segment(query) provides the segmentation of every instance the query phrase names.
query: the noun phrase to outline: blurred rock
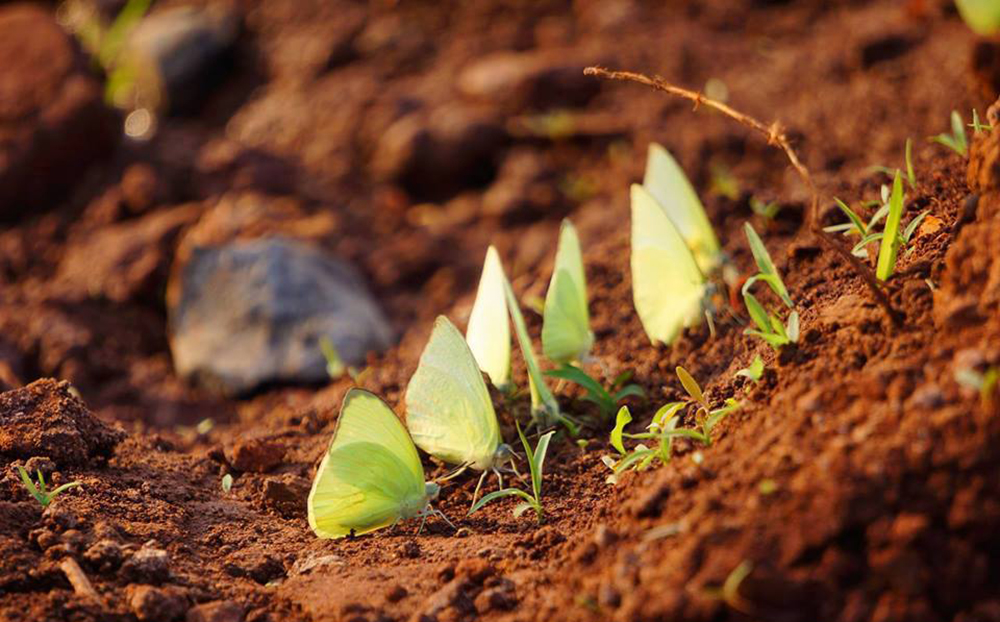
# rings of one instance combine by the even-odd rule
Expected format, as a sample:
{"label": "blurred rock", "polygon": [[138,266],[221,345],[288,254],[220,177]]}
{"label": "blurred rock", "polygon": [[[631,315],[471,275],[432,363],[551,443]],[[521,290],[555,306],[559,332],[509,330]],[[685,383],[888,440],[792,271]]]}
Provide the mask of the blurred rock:
{"label": "blurred rock", "polygon": [[285,474],[279,477],[265,480],[262,493],[263,504],[268,509],[276,512],[285,518],[306,517],[306,501],[310,488],[310,482],[293,474]]}
{"label": "blurred rock", "polygon": [[77,297],[102,297],[114,302],[122,302],[142,298],[158,304],[166,285],[171,260],[178,235],[185,227],[194,223],[202,212],[201,205],[191,204],[153,212],[137,219],[107,226],[72,239],[60,264],[58,274],[65,292]]}
{"label": "blurred rock", "polygon": [[136,88],[137,104],[141,107],[178,114],[186,114],[195,111],[217,85],[222,83],[233,62],[232,52],[240,30],[240,22],[236,13],[218,6],[202,8],[183,6],[152,13],[141,21],[129,37],[122,54],[135,68],[137,73]]}
{"label": "blurred rock", "polygon": [[121,183],[121,193],[124,204],[132,213],[143,213],[161,201],[165,190],[161,184],[154,168],[148,164],[142,163],[130,165],[123,173]]}
{"label": "blurred rock", "polygon": [[118,568],[121,563],[123,555],[123,551],[121,546],[118,542],[108,539],[102,539],[91,545],[86,551],[83,556],[84,560],[94,569],[98,572],[104,573],[112,571]]}
{"label": "blurred rock", "polygon": [[197,605],[189,610],[186,617],[186,622],[243,622],[243,608],[231,601],[214,601]]}
{"label": "blurred rock", "polygon": [[0,134],[0,220],[11,220],[43,208],[66,193],[82,175],[90,164],[106,155],[116,142],[117,129],[113,113],[103,104],[101,87],[91,75],[70,38],[41,6],[24,3],[0,7]]}
{"label": "blurred rock", "polygon": [[94,416],[74,393],[71,384],[43,378],[27,386],[0,394],[0,457],[8,459],[46,456],[61,466],[93,464],[92,457],[109,456],[124,434],[118,429],[110,427]]}
{"label": "blurred rock", "polygon": [[448,105],[429,111],[420,111],[409,114],[396,121],[382,133],[370,163],[372,174],[377,180],[397,183],[415,197],[427,200],[446,198],[464,189],[484,186],[493,178],[496,154],[506,142],[506,134],[499,120],[490,112],[460,105]]}
{"label": "blurred rock", "polygon": [[159,588],[146,585],[131,585],[128,590],[130,606],[137,619],[141,622],[169,622],[180,619],[183,617],[188,608],[188,602],[182,591],[176,588]]}
{"label": "blurred rock", "polygon": [[600,64],[594,56],[573,48],[519,52],[501,51],[479,58],[462,69],[457,78],[457,85],[460,92],[467,97],[492,103],[513,110],[581,106],[587,103],[600,89],[600,81],[583,74],[583,69],[589,65]]}
{"label": "blurred rock", "polygon": [[170,342],[177,373],[228,395],[243,394],[270,382],[318,383],[327,379],[326,364],[319,344],[324,337],[330,339],[343,361],[353,366],[363,363],[369,351],[386,349],[392,342],[392,331],[385,317],[353,269],[308,245],[282,238],[235,242],[221,247],[195,247],[187,261],[173,274],[169,300]]}
{"label": "blurred rock", "polygon": [[23,358],[19,350],[11,344],[0,338],[0,392],[11,390],[23,386],[22,378],[24,373]]}

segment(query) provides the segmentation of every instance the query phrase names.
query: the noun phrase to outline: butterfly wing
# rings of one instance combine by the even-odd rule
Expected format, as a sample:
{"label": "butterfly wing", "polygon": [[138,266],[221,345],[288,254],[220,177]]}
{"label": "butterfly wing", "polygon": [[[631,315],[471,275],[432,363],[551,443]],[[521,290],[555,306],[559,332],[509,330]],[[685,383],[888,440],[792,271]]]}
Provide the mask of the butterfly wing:
{"label": "butterfly wing", "polygon": [[642,186],[633,183],[631,188],[632,234],[631,271],[634,302],[645,331],[653,342],[671,343],[685,327],[696,325],[702,318],[702,303],[706,290],[705,280],[690,250],[676,228],[650,193]]}
{"label": "butterfly wing", "polygon": [[413,443],[399,419],[381,399],[367,391],[352,389],[345,396],[332,442],[317,471],[308,500],[308,521],[313,530],[320,538],[338,538],[353,533],[359,535],[390,525],[402,517],[405,508],[419,504],[425,493],[423,469]]}
{"label": "butterfly wing", "polygon": [[490,245],[485,259],[476,297],[469,320],[466,335],[466,341],[480,369],[488,375],[493,385],[503,391],[510,382],[511,360],[511,337],[503,282],[504,278],[502,266],[495,248]]}
{"label": "butterfly wing", "polygon": [[721,253],[719,243],[701,202],[681,167],[666,149],[658,144],[652,143],[649,148],[646,168],[643,185],[658,203],[675,226],[690,249],[703,273],[712,272],[721,262]]}
{"label": "butterfly wing", "polygon": [[469,464],[482,470],[491,465],[500,441],[499,427],[490,397],[475,358],[462,335],[446,317],[438,316],[430,338],[422,354],[416,371],[410,381],[405,394],[408,427],[416,444],[430,454],[450,464]]}
{"label": "butterfly wing", "polygon": [[593,344],[593,336],[589,326],[589,313],[586,292],[586,283],[579,240],[574,227],[569,220],[563,220],[553,274],[546,297],[543,318],[542,341],[544,355],[553,361],[565,363],[581,359],[587,355]]}

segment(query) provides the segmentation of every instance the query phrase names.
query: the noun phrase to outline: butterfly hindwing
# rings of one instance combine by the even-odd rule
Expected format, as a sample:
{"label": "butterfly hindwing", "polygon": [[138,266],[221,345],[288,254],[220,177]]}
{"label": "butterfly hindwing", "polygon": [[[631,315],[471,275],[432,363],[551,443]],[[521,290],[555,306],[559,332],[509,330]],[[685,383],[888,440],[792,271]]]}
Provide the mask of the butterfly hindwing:
{"label": "butterfly hindwing", "polygon": [[582,359],[588,354],[593,344],[593,335],[590,328],[585,276],[579,239],[570,221],[564,219],[561,229],[553,275],[549,285],[544,307],[542,337],[543,353],[551,360],[561,363],[567,363]]}
{"label": "butterfly hindwing", "polygon": [[416,444],[430,454],[450,464],[469,464],[482,470],[491,465],[500,443],[499,427],[490,397],[478,365],[462,335],[446,317],[440,316],[436,321],[430,338],[422,354],[416,371],[410,381],[405,394],[408,427]]}

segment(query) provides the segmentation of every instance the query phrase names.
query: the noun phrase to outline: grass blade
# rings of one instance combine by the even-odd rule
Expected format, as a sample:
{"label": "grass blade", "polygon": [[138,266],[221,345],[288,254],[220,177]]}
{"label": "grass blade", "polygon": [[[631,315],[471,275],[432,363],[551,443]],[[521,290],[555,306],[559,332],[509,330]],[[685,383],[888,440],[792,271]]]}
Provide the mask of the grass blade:
{"label": "grass blade", "polygon": [[675,372],[687,393],[696,401],[700,404],[707,405],[701,388],[687,370],[680,366],[676,366]]}
{"label": "grass blade", "polygon": [[876,272],[876,276],[879,280],[884,281],[891,277],[895,268],[899,245],[899,229],[903,208],[903,192],[901,176],[897,170],[893,183],[892,192],[889,202],[889,211],[880,246]]}
{"label": "grass blade", "polygon": [[610,443],[620,454],[624,455],[627,453],[623,444],[623,431],[625,426],[632,421],[632,417],[627,406],[622,406],[617,413],[615,426],[610,434]]}

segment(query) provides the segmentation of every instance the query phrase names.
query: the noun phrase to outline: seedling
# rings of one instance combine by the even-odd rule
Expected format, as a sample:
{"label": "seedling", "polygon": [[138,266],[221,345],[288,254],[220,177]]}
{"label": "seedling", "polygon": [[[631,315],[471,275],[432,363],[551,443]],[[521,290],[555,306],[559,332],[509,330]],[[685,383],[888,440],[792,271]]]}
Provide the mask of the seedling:
{"label": "seedling", "polygon": [[1000,383],[1000,367],[990,367],[985,372],[981,373],[973,369],[960,369],[955,374],[956,381],[965,386],[978,391],[980,394],[981,403],[984,410],[989,411],[993,410],[994,402],[997,391],[998,383]]}
{"label": "seedling", "polygon": [[968,153],[968,142],[963,119],[958,111],[952,111],[951,118],[952,134],[943,133],[928,139],[944,146],[952,150],[964,158]]}
{"label": "seedling", "polygon": [[734,201],[738,199],[740,194],[740,187],[738,179],[734,176],[728,166],[719,162],[713,162],[710,167],[710,172],[711,178],[709,192],[713,194],[727,198]]}
{"label": "seedling", "polygon": [[742,376],[747,378],[755,383],[759,382],[763,374],[765,368],[763,360],[759,354],[758,354],[749,366],[736,372],[736,376],[738,377]]}
{"label": "seedling", "polygon": [[520,424],[516,424],[518,433],[526,454],[529,465],[532,485],[532,490],[531,494],[518,488],[506,488],[486,495],[476,503],[469,511],[470,515],[477,511],[489,503],[502,498],[514,496],[519,497],[524,500],[514,508],[513,513],[515,517],[519,517],[529,509],[534,510],[538,523],[542,522],[544,514],[541,498],[543,475],[543,465],[550,441],[556,431],[549,431],[541,436],[534,451],[521,429]]}
{"label": "seedling", "polygon": [[[618,475],[630,469],[645,470],[657,459],[664,465],[671,460],[674,437],[685,437],[699,442],[706,446],[712,445],[711,433],[715,426],[725,417],[738,409],[740,404],[732,399],[727,399],[721,408],[711,409],[699,385],[683,367],[676,367],[676,373],[689,397],[683,401],[671,402],[661,407],[655,414],[645,433],[632,434],[623,432],[625,427],[633,419],[627,406],[621,407],[616,417],[616,424],[610,435],[610,443],[621,456],[619,460],[606,456],[602,460],[614,472],[607,480],[616,484]],[[682,411],[693,407],[697,429],[679,428]],[[624,439],[651,441],[654,446],[650,447],[641,443],[630,451],[625,448]]]}
{"label": "seedling", "polygon": [[606,389],[597,381],[580,368],[572,365],[567,364],[555,370],[546,371],[545,375],[568,381],[581,386],[586,392],[584,400],[594,403],[598,408],[602,419],[608,419],[614,414],[620,402],[628,397],[646,397],[643,389],[637,384],[625,384],[631,377],[631,372],[626,372],[615,378],[611,386],[612,393]]}
{"label": "seedling", "polygon": [[232,486],[233,482],[233,476],[228,473],[222,477],[221,482],[221,487],[223,491],[227,493],[231,491]]}
{"label": "seedling", "polygon": [[973,108],[972,113],[973,122],[967,125],[974,130],[974,134],[988,133],[993,130],[993,126],[989,124],[983,124],[981,121],[977,110]]}
{"label": "seedling", "polygon": [[[789,296],[788,292],[763,243],[750,223],[745,223],[745,232],[759,272],[748,279],[741,288],[747,310],[757,328],[746,328],[744,334],[759,337],[776,349],[798,341],[799,335],[799,317]],[[791,311],[788,316],[786,325],[777,314],[769,313],[750,291],[754,284],[759,281],[766,283]]]}
{"label": "seedling", "polygon": [[754,608],[752,604],[739,593],[739,589],[743,582],[753,570],[753,565],[749,560],[744,560],[735,568],[729,574],[721,587],[711,587],[705,588],[705,594],[711,598],[722,600],[731,608],[746,615],[753,615]]}
{"label": "seedling", "polygon": [[105,99],[109,104],[122,108],[131,108],[135,104],[136,86],[139,79],[139,70],[134,59],[127,58],[123,53],[128,37],[148,11],[152,0],[128,0],[110,25],[104,25],[92,4],[81,0],[70,0],[60,10],[60,19],[64,25],[75,33],[81,44],[91,55],[107,76],[105,88]]}
{"label": "seedling", "polygon": [[561,424],[567,428],[571,435],[576,436],[579,431],[579,427],[574,421],[561,413],[555,397],[545,383],[537,361],[520,307],[509,280],[504,276],[504,286],[508,309],[513,321],[518,342],[528,372],[532,406],[531,409],[533,420],[540,428],[548,427],[557,423]]}
{"label": "seedling", "polygon": [[[880,245],[876,270],[876,276],[879,280],[886,281],[894,272],[899,249],[908,245],[914,233],[929,211],[925,211],[913,218],[907,226],[900,232],[900,228],[904,202],[904,196],[900,175],[897,170],[893,183],[891,194],[883,208],[887,214],[885,227],[882,233],[869,233],[855,246],[855,252],[873,242],[880,241]],[[883,193],[883,199],[887,192],[884,188]]]}
{"label": "seedling", "polygon": [[[907,174],[907,181],[912,189],[916,185],[916,180],[915,171],[912,160],[912,140],[908,138],[905,144],[905,162]],[[896,169],[877,165],[870,167],[870,171],[881,173],[893,178]],[[978,123],[978,117],[974,110],[974,118]]]}
{"label": "seedling", "polygon": [[326,372],[331,379],[337,379],[344,375],[348,370],[348,366],[344,363],[334,345],[329,337],[324,336],[320,341],[321,350],[326,362]]}
{"label": "seedling", "polygon": [[64,484],[50,491],[48,490],[41,470],[36,471],[38,479],[38,486],[33,482],[25,468],[18,464],[17,468],[23,484],[32,496],[44,507],[48,507],[57,496],[68,489],[81,486],[81,482],[75,481]]}
{"label": "seedling", "polygon": [[749,206],[754,213],[769,222],[774,220],[777,216],[781,209],[781,205],[775,201],[771,201],[766,203],[756,197],[751,197],[749,201]]}
{"label": "seedling", "polygon": [[965,22],[973,31],[982,36],[987,37],[997,34],[1000,30],[1000,5],[994,0],[956,0],[956,4],[960,14]]}

